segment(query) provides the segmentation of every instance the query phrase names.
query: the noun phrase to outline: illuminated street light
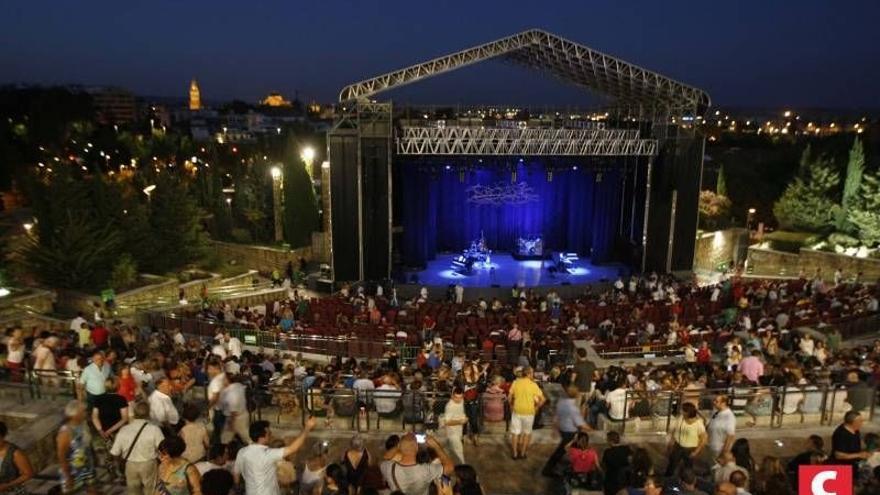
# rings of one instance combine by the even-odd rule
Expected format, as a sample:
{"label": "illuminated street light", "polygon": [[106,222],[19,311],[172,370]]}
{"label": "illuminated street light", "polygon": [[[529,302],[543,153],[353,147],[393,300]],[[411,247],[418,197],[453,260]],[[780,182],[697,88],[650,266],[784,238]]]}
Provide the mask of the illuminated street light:
{"label": "illuminated street light", "polygon": [[31,232],[34,226],[34,224],[29,222],[27,222],[23,224],[23,226],[27,234],[31,234]]}
{"label": "illuminated street light", "polygon": [[153,185],[149,185],[143,189],[144,194],[148,197],[148,202],[152,201],[151,200],[151,193],[156,189],[156,185],[154,183]]}
{"label": "illuminated street light", "polygon": [[307,172],[310,178],[314,179],[313,168],[313,162],[315,158],[316,154],[315,150],[311,146],[307,146],[301,150],[300,156],[305,164]]}
{"label": "illuminated street light", "polygon": [[273,181],[273,202],[274,224],[274,233],[275,241],[279,243],[283,241],[283,198],[283,175],[280,166],[273,166],[270,170]]}
{"label": "illuminated street light", "polygon": [[274,179],[278,179],[281,177],[282,173],[281,169],[276,166],[271,168],[271,174],[273,178]]}

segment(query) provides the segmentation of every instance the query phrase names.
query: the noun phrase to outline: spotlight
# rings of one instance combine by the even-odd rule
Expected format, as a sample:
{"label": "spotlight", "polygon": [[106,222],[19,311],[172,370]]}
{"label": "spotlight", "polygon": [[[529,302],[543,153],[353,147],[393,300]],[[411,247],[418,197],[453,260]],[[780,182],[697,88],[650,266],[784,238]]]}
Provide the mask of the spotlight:
{"label": "spotlight", "polygon": [[578,170],[578,166],[576,165],[575,164],[572,168],[572,170],[576,171]]}
{"label": "spotlight", "polygon": [[450,170],[451,170],[451,166],[450,165],[446,165],[445,168],[447,171]]}

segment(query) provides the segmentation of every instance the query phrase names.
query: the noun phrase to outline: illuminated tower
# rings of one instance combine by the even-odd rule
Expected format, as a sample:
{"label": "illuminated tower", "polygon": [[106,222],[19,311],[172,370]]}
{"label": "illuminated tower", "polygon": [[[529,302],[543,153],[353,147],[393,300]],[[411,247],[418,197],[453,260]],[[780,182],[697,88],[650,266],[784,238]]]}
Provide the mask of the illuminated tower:
{"label": "illuminated tower", "polygon": [[200,92],[199,87],[197,82],[194,78],[191,82],[189,92],[189,109],[194,111],[201,109]]}

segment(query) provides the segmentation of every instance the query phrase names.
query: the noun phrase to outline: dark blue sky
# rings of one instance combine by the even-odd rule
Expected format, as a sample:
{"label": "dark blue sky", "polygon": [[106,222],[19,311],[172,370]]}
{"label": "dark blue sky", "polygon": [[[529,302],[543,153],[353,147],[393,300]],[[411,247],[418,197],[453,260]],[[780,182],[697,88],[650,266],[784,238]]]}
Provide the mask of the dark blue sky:
{"label": "dark blue sky", "polygon": [[[300,1],[188,0],[117,1],[12,0],[0,4],[0,82],[116,84],[145,95],[185,96],[190,78],[197,77],[207,100],[238,98],[253,100],[271,90],[330,102],[347,83],[536,26],[709,91],[715,104],[782,107],[880,107],[880,0],[810,0],[656,1],[592,0],[347,1],[325,0]],[[393,93],[396,100],[443,103],[481,103],[584,104],[580,93],[541,76],[495,62],[471,68]]]}

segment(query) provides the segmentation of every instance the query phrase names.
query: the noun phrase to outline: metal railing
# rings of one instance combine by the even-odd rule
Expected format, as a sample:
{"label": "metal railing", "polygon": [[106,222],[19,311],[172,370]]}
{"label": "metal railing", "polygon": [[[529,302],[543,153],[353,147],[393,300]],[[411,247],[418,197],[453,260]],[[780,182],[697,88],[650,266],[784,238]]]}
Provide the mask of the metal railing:
{"label": "metal railing", "polygon": [[19,400],[23,403],[26,396],[31,399],[40,399],[46,397],[56,398],[60,396],[76,397],[78,380],[81,373],[64,370],[35,369],[28,367],[17,370],[13,370],[6,368],[0,368],[0,387],[9,390],[19,390]]}
{"label": "metal railing", "polygon": [[[618,429],[625,431],[667,433],[679,414],[681,405],[687,401],[696,405],[699,414],[708,422],[714,412],[712,400],[719,395],[727,395],[729,407],[737,418],[737,428],[780,428],[787,425],[810,426],[832,425],[841,422],[844,414],[852,409],[847,395],[853,390],[845,384],[811,385],[801,386],[756,387],[752,386],[732,386],[727,388],[709,389],[646,391],[627,390],[621,404],[609,404],[611,411],[601,413],[608,429]],[[862,394],[860,401],[866,402],[865,407],[858,411],[869,421],[874,419],[878,395],[878,389],[864,385],[864,389],[854,393]],[[612,412],[626,411],[622,417],[612,417]]]}
{"label": "metal railing", "polygon": [[388,351],[395,348],[401,360],[412,360],[416,355],[420,347],[407,345],[395,339],[390,338],[379,340],[345,336],[330,336],[295,333],[274,332],[252,328],[245,328],[227,323],[195,318],[182,317],[172,314],[150,312],[142,314],[143,322],[147,325],[162,329],[173,329],[180,328],[184,334],[195,336],[206,342],[214,338],[218,330],[225,331],[238,338],[244,344],[286,352],[298,352],[334,356],[342,356],[358,358],[378,359],[384,357]]}
{"label": "metal railing", "polygon": [[[271,409],[275,410],[276,423],[280,423],[281,415],[299,416],[303,425],[309,416],[323,418],[338,427],[347,423],[349,429],[357,431],[381,430],[382,422],[399,423],[404,431],[409,425],[414,431],[418,425],[425,430],[436,430],[441,427],[441,417],[451,396],[450,392],[394,390],[389,389],[357,390],[346,388],[334,388],[330,389],[314,388],[303,389],[299,382],[293,385],[271,386],[262,390],[263,397],[257,401],[256,417],[260,418]],[[473,407],[481,429],[488,423],[504,423],[505,429],[509,428],[510,408],[506,393],[483,392],[474,401],[466,402],[466,407]]]}

